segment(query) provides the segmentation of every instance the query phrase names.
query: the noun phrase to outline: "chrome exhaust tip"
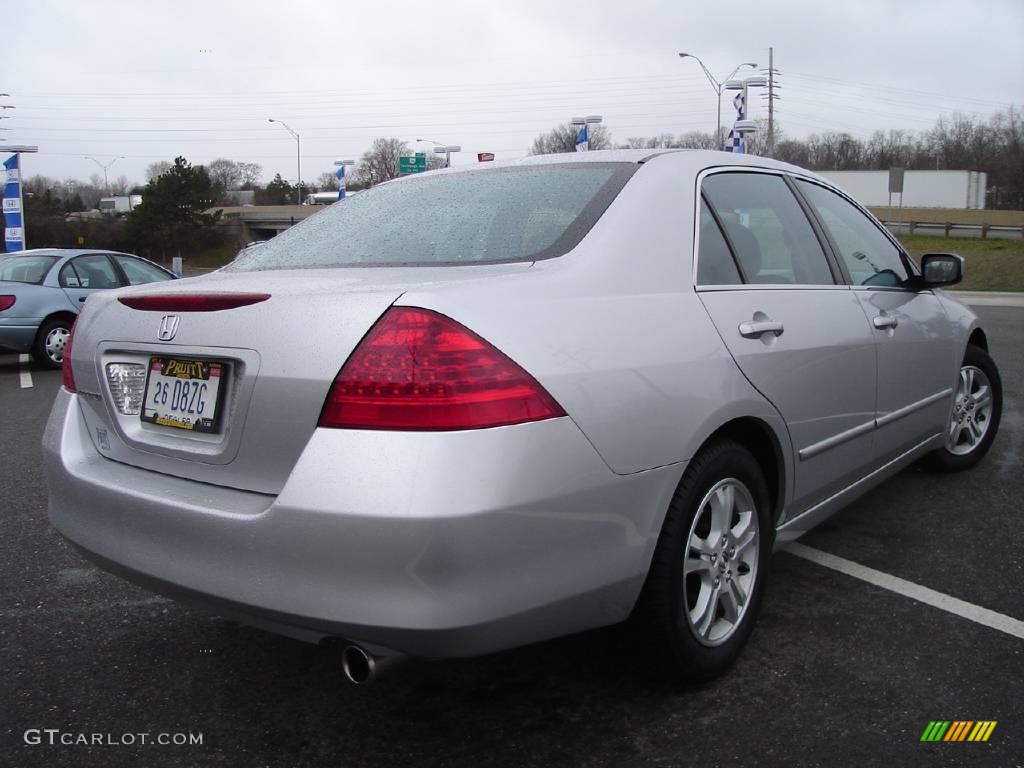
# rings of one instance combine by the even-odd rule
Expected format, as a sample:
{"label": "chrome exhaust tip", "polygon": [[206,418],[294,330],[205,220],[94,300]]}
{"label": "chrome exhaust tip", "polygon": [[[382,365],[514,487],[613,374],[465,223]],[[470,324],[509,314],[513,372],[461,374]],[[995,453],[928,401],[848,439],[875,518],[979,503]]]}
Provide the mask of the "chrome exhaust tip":
{"label": "chrome exhaust tip", "polygon": [[388,670],[400,665],[406,659],[402,654],[372,652],[360,646],[352,644],[345,647],[342,652],[342,666],[345,677],[354,685],[366,685],[377,679]]}

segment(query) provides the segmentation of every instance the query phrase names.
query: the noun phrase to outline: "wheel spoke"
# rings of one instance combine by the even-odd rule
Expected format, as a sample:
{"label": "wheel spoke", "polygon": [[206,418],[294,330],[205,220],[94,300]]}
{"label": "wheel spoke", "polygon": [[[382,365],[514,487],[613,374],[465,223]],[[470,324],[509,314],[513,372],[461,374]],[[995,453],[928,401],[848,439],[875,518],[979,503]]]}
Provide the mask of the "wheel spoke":
{"label": "wheel spoke", "polygon": [[756,537],[757,532],[755,527],[752,523],[753,513],[751,512],[741,517],[741,523],[732,531],[735,542],[735,549],[737,558],[752,544]]}
{"label": "wheel spoke", "polygon": [[964,385],[964,394],[969,396],[972,392],[974,383],[974,369],[966,366],[961,372]]}
{"label": "wheel spoke", "polygon": [[972,394],[971,397],[974,402],[975,410],[979,410],[988,406],[991,402],[991,392],[989,386],[981,386],[977,392]]}
{"label": "wheel spoke", "polygon": [[977,437],[974,432],[974,425],[973,421],[970,421],[961,429],[966,436],[967,441],[969,445],[974,446],[977,441]]}
{"label": "wheel spoke", "polygon": [[691,574],[691,573],[710,574],[713,567],[710,561],[700,556],[688,556],[684,563],[684,576]]}
{"label": "wheel spoke", "polygon": [[706,637],[717,614],[720,595],[719,587],[711,587],[707,601],[702,607],[703,608],[698,617],[692,619],[699,635]]}
{"label": "wheel spoke", "polygon": [[718,488],[710,500],[712,532],[720,536],[724,535],[731,526],[731,518],[735,504],[735,489],[730,485],[724,485]]}
{"label": "wheel spoke", "polygon": [[689,549],[703,555],[709,555],[716,551],[714,545],[708,540],[695,535],[690,538],[688,545]]}
{"label": "wheel spoke", "polygon": [[949,445],[956,445],[959,441],[962,426],[958,420],[954,419],[951,424],[947,437],[947,441]]}
{"label": "wheel spoke", "polygon": [[743,602],[737,589],[734,581],[727,580],[723,584],[723,588],[721,592],[720,600],[725,618],[732,623],[736,623],[738,619]]}
{"label": "wheel spoke", "polygon": [[976,420],[973,418],[969,420],[969,433],[972,438],[971,441],[973,444],[983,436],[984,431],[981,425],[978,424]]}

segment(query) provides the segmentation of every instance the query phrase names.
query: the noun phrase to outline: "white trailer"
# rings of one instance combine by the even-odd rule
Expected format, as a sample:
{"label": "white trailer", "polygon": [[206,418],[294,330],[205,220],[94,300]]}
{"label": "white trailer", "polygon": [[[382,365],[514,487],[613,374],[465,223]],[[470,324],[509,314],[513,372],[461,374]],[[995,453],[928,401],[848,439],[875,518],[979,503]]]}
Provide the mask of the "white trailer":
{"label": "white trailer", "polygon": [[114,196],[101,198],[98,205],[98,209],[102,212],[112,214],[121,214],[129,212],[142,203],[142,196],[137,194],[130,195]]}
{"label": "white trailer", "polygon": [[[920,208],[984,209],[987,176],[984,172],[961,170],[909,170],[905,172],[902,202],[898,193],[892,195],[892,206]],[[889,171],[819,171],[818,173],[848,193],[862,204],[869,206],[888,206],[890,199],[888,189]]]}

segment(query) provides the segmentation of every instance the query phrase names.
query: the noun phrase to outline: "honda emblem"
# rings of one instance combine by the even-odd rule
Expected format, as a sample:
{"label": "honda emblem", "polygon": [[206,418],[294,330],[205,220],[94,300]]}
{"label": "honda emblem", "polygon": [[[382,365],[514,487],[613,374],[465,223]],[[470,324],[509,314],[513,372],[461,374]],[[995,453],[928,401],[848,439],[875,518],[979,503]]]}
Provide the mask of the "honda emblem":
{"label": "honda emblem", "polygon": [[158,333],[158,339],[162,341],[170,341],[175,337],[180,321],[180,316],[176,315],[166,315],[161,318]]}

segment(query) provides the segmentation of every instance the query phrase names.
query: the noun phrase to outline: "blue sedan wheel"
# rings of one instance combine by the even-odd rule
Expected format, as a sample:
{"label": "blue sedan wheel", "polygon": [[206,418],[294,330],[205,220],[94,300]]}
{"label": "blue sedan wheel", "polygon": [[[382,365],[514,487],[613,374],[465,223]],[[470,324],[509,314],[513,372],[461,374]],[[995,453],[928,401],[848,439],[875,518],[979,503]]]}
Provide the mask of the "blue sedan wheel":
{"label": "blue sedan wheel", "polygon": [[63,361],[64,352],[70,337],[71,323],[66,320],[51,320],[42,326],[37,337],[34,357],[38,362],[52,368],[61,368]]}

